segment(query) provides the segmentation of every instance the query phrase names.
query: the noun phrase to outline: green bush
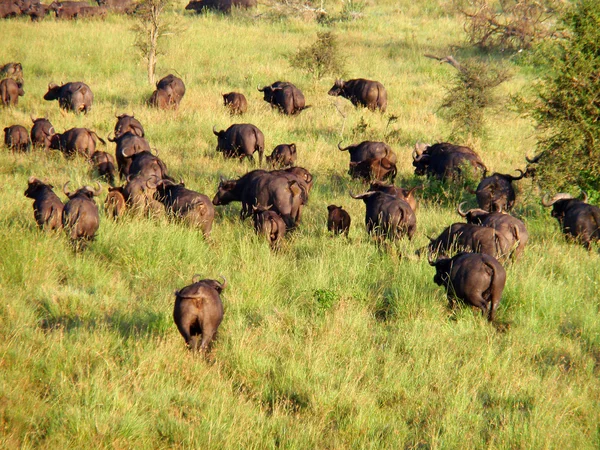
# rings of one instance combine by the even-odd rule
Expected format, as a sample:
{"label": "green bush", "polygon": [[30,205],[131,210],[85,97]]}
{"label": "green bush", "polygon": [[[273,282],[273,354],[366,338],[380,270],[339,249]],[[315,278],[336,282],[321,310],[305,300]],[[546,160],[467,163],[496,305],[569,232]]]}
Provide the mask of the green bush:
{"label": "green bush", "polygon": [[536,99],[528,105],[529,112],[537,122],[540,133],[538,140],[538,150],[545,152],[537,170],[539,183],[542,188],[554,191],[573,190],[577,186],[597,196],[600,189],[600,128],[598,121],[600,114],[600,16],[600,3],[593,0],[583,0],[578,2],[562,18],[566,37],[540,50],[544,55],[547,62],[542,80],[534,87]]}
{"label": "green bush", "polygon": [[301,49],[291,59],[291,64],[295,67],[303,70],[310,74],[316,79],[320,79],[327,75],[339,76],[343,74],[344,70],[344,60],[339,51],[337,38],[332,32],[318,32],[316,42],[308,47]]}

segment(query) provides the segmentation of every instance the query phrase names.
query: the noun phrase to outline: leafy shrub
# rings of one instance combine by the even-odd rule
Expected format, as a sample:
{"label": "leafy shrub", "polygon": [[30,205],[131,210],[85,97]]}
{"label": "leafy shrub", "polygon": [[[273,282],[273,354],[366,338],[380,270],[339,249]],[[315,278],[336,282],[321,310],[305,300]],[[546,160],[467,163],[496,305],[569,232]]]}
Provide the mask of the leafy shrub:
{"label": "leafy shrub", "polygon": [[539,51],[544,53],[546,64],[543,78],[534,88],[535,100],[524,105],[526,112],[536,120],[540,134],[538,141],[538,149],[544,152],[544,157],[540,159],[536,174],[539,183],[543,188],[554,191],[574,190],[574,185],[591,193],[596,198],[600,189],[600,128],[598,121],[600,114],[600,28],[600,3],[594,0],[581,0],[563,16],[562,21],[568,33],[566,37]]}
{"label": "leafy shrub", "polygon": [[320,79],[327,75],[340,76],[344,71],[344,59],[340,54],[339,48],[336,36],[330,32],[321,32],[317,34],[317,41],[308,47],[299,50],[291,59],[291,64],[295,67],[303,70],[310,74],[316,79]]}

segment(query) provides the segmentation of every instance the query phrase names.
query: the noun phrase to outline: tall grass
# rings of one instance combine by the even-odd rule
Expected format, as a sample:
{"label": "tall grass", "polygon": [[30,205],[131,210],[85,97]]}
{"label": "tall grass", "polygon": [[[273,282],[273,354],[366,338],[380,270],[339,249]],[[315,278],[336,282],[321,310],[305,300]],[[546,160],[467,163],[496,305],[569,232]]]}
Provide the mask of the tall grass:
{"label": "tall grass", "polygon": [[[527,224],[531,237],[523,258],[507,267],[508,279],[495,328],[466,308],[449,311],[443,290],[432,283],[433,270],[413,253],[431,236],[458,219],[451,206],[423,198],[417,213],[418,231],[414,239],[378,248],[364,232],[364,204],[347,196],[365,187],[346,176],[348,155],[337,150],[336,143],[383,138],[389,116],[353,108],[349,102],[325,95],[335,80],[317,80],[289,65],[289,55],[313,42],[322,25],[297,19],[268,20],[251,14],[189,16],[179,7],[172,15],[184,30],[169,39],[157,70],[162,76],[176,69],[188,88],[178,111],[154,111],[143,104],[151,93],[141,60],[134,53],[130,19],[111,15],[104,21],[53,22],[2,21],[3,62],[21,61],[25,70],[25,94],[17,108],[0,110],[1,124],[30,124],[29,114],[48,117],[58,131],[83,125],[106,137],[115,124],[114,114],[133,111],[173,175],[191,188],[213,196],[220,175],[234,178],[253,166],[216,155],[212,125],[222,130],[234,121],[222,107],[220,93],[241,90],[249,100],[249,113],[239,121],[254,123],[265,133],[268,151],[281,143],[297,143],[300,164],[314,173],[316,182],[300,227],[277,253],[255,235],[249,222],[239,222],[239,203],[219,209],[211,238],[165,218],[126,217],[114,223],[102,213],[98,237],[84,253],[74,254],[63,234],[41,233],[34,224],[30,201],[22,195],[31,174],[60,186],[69,179],[74,186],[94,180],[86,162],[36,150],[28,155],[0,152],[0,293],[0,441],[3,448],[555,448],[594,449],[600,445],[600,326],[598,322],[600,279],[597,255],[565,242],[530,181],[520,181],[517,212]],[[332,23],[348,61],[349,76],[377,79],[388,88],[388,113],[398,116],[385,138],[399,155],[399,184],[415,185],[410,156],[415,140],[432,142],[446,138],[451,130],[435,114],[453,69],[422,57],[423,53],[443,54],[450,45],[461,41],[461,23],[432,3],[381,1],[368,4],[361,20]],[[196,272],[212,279],[223,273],[230,285],[224,293],[225,317],[208,362],[188,352],[172,321],[173,291],[189,283]],[[488,137],[473,143],[490,169],[509,173],[533,152],[532,125],[503,109],[490,118]],[[88,116],[62,115],[57,104],[42,101],[48,82],[82,80],[92,87],[96,101]],[[297,117],[283,117],[266,105],[256,87],[281,79],[295,82],[313,107]],[[326,205],[343,204],[353,219],[349,240],[332,237],[326,233]],[[504,88],[506,95],[531,82],[536,71],[515,65],[515,77]],[[342,137],[343,119],[332,102],[348,115]]]}

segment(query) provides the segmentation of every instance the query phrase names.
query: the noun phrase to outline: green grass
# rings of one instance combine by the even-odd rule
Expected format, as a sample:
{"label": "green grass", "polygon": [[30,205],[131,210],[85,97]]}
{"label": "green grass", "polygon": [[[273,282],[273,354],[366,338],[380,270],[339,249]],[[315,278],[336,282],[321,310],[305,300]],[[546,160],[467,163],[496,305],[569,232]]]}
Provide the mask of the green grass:
{"label": "green grass", "polygon": [[[517,211],[529,228],[530,242],[522,259],[507,267],[508,279],[495,328],[466,308],[449,311],[443,290],[433,283],[433,269],[413,252],[458,218],[452,205],[422,198],[417,214],[418,230],[412,242],[404,241],[378,249],[364,231],[364,204],[348,196],[365,188],[346,176],[348,155],[337,150],[343,120],[332,103],[346,113],[343,142],[383,139],[388,117],[353,108],[349,102],[325,95],[334,79],[315,80],[290,66],[288,57],[313,42],[325,26],[299,19],[273,20],[248,14],[190,16],[180,3],[171,16],[183,31],[167,40],[157,71],[162,76],[176,69],[188,87],[178,112],[155,111],[143,105],[151,93],[143,63],[134,52],[130,18],[113,16],[101,21],[31,23],[21,19],[2,21],[3,62],[22,61],[26,83],[18,108],[0,110],[1,127],[19,123],[30,127],[29,115],[48,117],[58,131],[84,125],[105,136],[114,128],[114,114],[135,112],[171,173],[189,187],[213,197],[220,175],[234,178],[252,167],[217,155],[212,125],[222,130],[235,121],[255,123],[265,134],[268,154],[277,144],[296,142],[300,164],[315,174],[315,185],[298,231],[276,252],[254,234],[250,223],[238,220],[239,204],[219,208],[211,238],[165,218],[126,217],[115,223],[102,214],[98,237],[83,254],[74,254],[63,234],[45,234],[36,229],[29,199],[23,196],[29,175],[49,179],[57,188],[70,179],[72,187],[94,181],[86,162],[37,151],[24,155],[0,152],[0,446],[4,448],[525,448],[597,449],[600,445],[600,347],[598,255],[565,241],[530,181],[520,181]],[[451,129],[435,115],[454,69],[423,57],[423,53],[448,54],[450,45],[462,42],[461,23],[433,2],[369,2],[361,20],[332,24],[348,61],[347,76],[377,79],[388,88],[388,113],[400,118],[387,129],[387,140],[399,156],[399,185],[422,183],[413,176],[410,154],[415,141],[433,142],[447,138]],[[225,316],[209,362],[188,352],[172,320],[173,292],[189,283],[196,272],[213,279],[223,274],[230,284],[223,295]],[[490,169],[505,173],[524,166],[524,154],[534,154],[533,126],[502,107],[489,116],[487,138],[471,142]],[[256,87],[279,79],[293,81],[314,107],[293,118],[281,116],[266,105]],[[88,82],[96,97],[88,116],[61,114],[57,103],[42,101],[48,82]],[[326,231],[327,204],[343,204],[353,219],[349,240],[330,237]],[[233,121],[222,107],[221,92],[242,91],[250,102],[247,116]],[[535,69],[514,64],[515,77],[501,91],[507,96],[534,81]]]}

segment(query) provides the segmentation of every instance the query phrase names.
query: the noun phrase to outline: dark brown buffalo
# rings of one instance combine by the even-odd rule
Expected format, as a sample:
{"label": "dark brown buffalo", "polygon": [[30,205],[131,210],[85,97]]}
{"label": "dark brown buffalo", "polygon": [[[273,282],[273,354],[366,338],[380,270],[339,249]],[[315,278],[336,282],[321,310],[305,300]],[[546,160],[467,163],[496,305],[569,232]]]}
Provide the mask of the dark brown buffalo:
{"label": "dark brown buffalo", "polygon": [[387,92],[383,85],[377,81],[362,79],[354,79],[346,81],[337,79],[327,95],[336,96],[341,96],[351,101],[354,106],[360,106],[365,107],[372,111],[379,109],[382,113],[386,111],[387,105]]}
{"label": "dark brown buffalo", "polygon": [[259,165],[262,165],[264,149],[264,135],[257,127],[251,124],[233,124],[228,129],[217,132],[213,125],[213,133],[217,136],[218,140],[216,151],[221,151],[227,157],[231,157],[246,158],[253,161],[253,154],[256,150],[259,155]]}
{"label": "dark brown buffalo", "polygon": [[45,5],[40,3],[35,3],[37,4],[32,4],[31,8],[26,12],[30,17],[32,21],[37,21],[41,20],[50,12],[49,5]]}
{"label": "dark brown buffalo", "polygon": [[10,78],[7,78],[0,81],[0,100],[4,106],[17,106],[19,96],[24,96],[25,93],[22,87],[22,85]]}
{"label": "dark brown buffalo", "polygon": [[350,162],[348,174],[353,178],[360,178],[366,181],[373,181],[371,180],[383,181],[388,180],[393,183],[397,174],[397,169],[396,165],[384,157],[385,158],[369,158],[360,162]]}
{"label": "dark brown buffalo", "polygon": [[55,134],[51,137],[50,148],[56,150],[62,151],[65,155],[70,156],[78,153],[89,159],[93,155],[96,150],[96,138],[105,146],[106,142],[93,131],[85,128],[73,128],[61,134]]}
{"label": "dark brown buffalo", "polygon": [[380,181],[373,181],[369,187],[369,191],[378,191],[383,192],[401,199],[407,202],[416,213],[417,208],[417,204],[416,199],[414,195],[415,190],[422,189],[422,186],[416,186],[410,189],[401,188],[391,185],[386,184]]}
{"label": "dark brown buffalo", "polygon": [[448,143],[440,143],[429,146],[425,144],[417,144],[413,153],[413,165],[415,168],[415,175],[425,175],[443,180],[456,178],[461,176],[465,167],[470,166],[475,170],[479,170],[484,173],[487,169],[479,157],[473,150],[468,147],[455,145]]}
{"label": "dark brown buffalo", "polygon": [[94,239],[96,233],[99,227],[99,215],[97,206],[92,197],[97,196],[101,193],[102,189],[99,183],[97,189],[87,186],[82,187],[73,193],[67,190],[68,181],[63,187],[63,192],[69,199],[65,205],[62,216],[62,223],[72,242],[81,250],[85,245],[85,241]]}
{"label": "dark brown buffalo", "polygon": [[115,153],[119,175],[120,175],[121,179],[126,178],[129,174],[133,156],[136,154],[144,152],[151,152],[150,146],[147,140],[132,131],[128,131],[113,138],[108,137],[108,141],[116,143]]}
{"label": "dark brown buffalo", "polygon": [[56,17],[60,19],[75,19],[81,9],[91,6],[87,2],[79,1],[54,1],[48,5],[48,10],[54,12]]}
{"label": "dark brown buffalo", "polygon": [[115,175],[115,171],[114,158],[109,153],[101,151],[95,151],[92,155],[91,160],[95,169],[100,177],[104,178],[111,186],[114,185]]}
{"label": "dark brown buffalo", "polygon": [[242,205],[240,216],[242,220],[249,216],[254,206],[271,207],[272,210],[280,215],[284,221],[288,230],[294,229],[300,219],[302,207],[306,202],[308,189],[305,182],[292,173],[285,171],[268,172],[261,170],[254,170],[236,180],[222,180],[219,185],[218,190],[213,200],[213,205],[226,205],[234,201],[241,201]]}
{"label": "dark brown buffalo", "polygon": [[291,83],[278,81],[269,86],[258,87],[258,91],[263,92],[264,100],[274,107],[278,108],[283,114],[290,115],[294,115],[310,107],[306,105],[305,98],[301,90]]}
{"label": "dark brown buffalo", "polygon": [[460,253],[451,258],[441,258],[436,261],[429,259],[429,263],[437,269],[433,280],[437,285],[445,287],[450,305],[453,306],[456,298],[467,304],[480,309],[483,315],[488,317],[489,322],[493,321],[501,299],[506,280],[506,272],[500,263],[491,255],[476,253]]}
{"label": "dark brown buffalo", "polygon": [[212,227],[215,211],[214,207],[210,200],[207,196],[186,188],[183,183],[177,184],[167,179],[163,179],[157,184],[155,198],[163,204],[167,213],[176,218],[184,220],[190,225],[201,229],[205,237],[209,237]]}
{"label": "dark brown buffalo", "polygon": [[52,136],[56,133],[50,121],[45,118],[41,118],[33,119],[32,117],[33,124],[30,135],[33,146],[42,147],[46,150],[50,148]]}
{"label": "dark brown buffalo", "polygon": [[119,187],[109,187],[108,190],[109,191],[105,200],[104,208],[107,216],[115,219],[123,215],[126,209],[126,203],[123,191],[123,186]]}
{"label": "dark brown buffalo", "polygon": [[502,235],[507,242],[510,249],[510,255],[513,259],[517,259],[521,256],[528,241],[528,232],[524,223],[520,220],[506,213],[494,212],[490,213],[482,209],[472,209],[465,212],[461,210],[461,204],[457,209],[458,214],[466,219],[468,223],[492,228]]}
{"label": "dark brown buffalo", "polygon": [[344,210],[342,206],[330,205],[327,207],[328,211],[327,230],[336,234],[345,234],[346,237],[348,237],[351,221],[350,215]]}
{"label": "dark brown buffalo", "polygon": [[511,243],[504,234],[493,228],[470,224],[460,223],[455,223],[444,229],[440,235],[435,239],[431,239],[428,248],[429,253],[435,252],[441,255],[447,255],[454,251],[468,251],[476,253],[484,253],[495,257],[499,259],[506,259],[509,255],[512,247]]}
{"label": "dark brown buffalo", "polygon": [[29,150],[31,146],[31,142],[27,131],[24,126],[18,125],[14,125],[9,127],[4,128],[5,137],[4,140],[6,146],[11,150],[16,151],[20,151],[24,152]]}
{"label": "dark brown buffalo", "polygon": [[170,74],[163,78],[156,84],[157,88],[152,95],[149,101],[150,105],[157,107],[160,109],[177,109],[178,106],[185,93],[185,86],[182,79]]}
{"label": "dark brown buffalo", "polygon": [[62,215],[64,206],[61,200],[53,191],[53,186],[42,181],[32,176],[28,181],[28,186],[24,193],[26,197],[34,199],[33,206],[35,220],[40,229],[54,230],[62,228]]}
{"label": "dark brown buffalo", "polygon": [[553,206],[552,216],[558,220],[564,234],[569,236],[589,250],[592,250],[592,242],[596,241],[600,241],[600,208],[596,206],[587,204],[587,194],[584,193],[584,200],[575,199],[571,194],[559,193],[549,200],[545,196],[542,200],[543,206],[548,207]]}
{"label": "dark brown buffalo", "polygon": [[[116,116],[117,120],[114,130],[114,138],[116,139],[129,132],[133,134],[143,138],[145,133],[142,124],[132,115],[123,114],[119,116]],[[108,139],[112,142],[115,142],[115,140]]]}
{"label": "dark brown buffalo", "polygon": [[18,84],[23,85],[24,81],[23,75],[23,71],[21,63],[8,63],[0,67],[0,78],[10,78],[17,82]]}
{"label": "dark brown buffalo", "polygon": [[96,0],[99,6],[104,7],[114,12],[127,13],[131,12],[134,8],[134,4],[133,0]]}
{"label": "dark brown buffalo", "polygon": [[185,8],[187,10],[192,10],[200,14],[205,9],[217,10],[225,13],[229,13],[233,7],[242,8],[249,8],[257,6],[257,0],[199,0],[195,1],[191,1]]}
{"label": "dark brown buffalo", "polygon": [[253,206],[253,220],[254,228],[257,234],[261,234],[266,237],[270,244],[271,248],[279,248],[286,232],[286,226],[282,218],[275,212],[261,206]]}
{"label": "dark brown buffalo", "polygon": [[271,155],[266,157],[266,163],[276,167],[289,167],[294,165],[296,161],[297,157],[297,151],[296,146],[293,142],[292,144],[281,144],[275,147]]}
{"label": "dark brown buffalo", "polygon": [[142,175],[135,176],[131,175],[127,177],[127,182],[122,188],[122,190],[126,204],[134,213],[148,214],[156,217],[165,211],[164,205],[154,198],[156,193],[157,183],[160,178],[155,175],[148,178]]}
{"label": "dark brown buffalo", "polygon": [[517,170],[521,174],[516,177],[509,174],[494,173],[490,176],[484,177],[476,188],[476,196],[479,207],[484,210],[490,212],[496,212],[509,211],[513,208],[515,201],[515,191],[512,182],[522,179],[526,173],[518,169]]}
{"label": "dark brown buffalo", "polygon": [[235,92],[230,92],[222,95],[225,107],[227,107],[232,115],[239,115],[244,114],[247,110],[247,102],[246,98],[243,94]]}
{"label": "dark brown buffalo", "polygon": [[60,108],[69,111],[73,111],[77,113],[84,111],[85,115],[91,109],[93,101],[93,94],[91,89],[85,83],[79,82],[70,82],[60,86],[52,83],[48,85],[48,91],[44,96],[44,100],[51,101],[58,100]]}
{"label": "dark brown buffalo", "polygon": [[128,180],[132,177],[141,177],[146,180],[153,178],[160,180],[163,179],[174,180],[167,173],[167,169],[166,165],[158,156],[154,155],[150,152],[144,151],[144,152],[133,154],[131,165],[129,171]]}
{"label": "dark brown buffalo", "polygon": [[192,284],[185,287],[175,292],[175,302],[173,316],[175,324],[190,350],[205,352],[209,351],[211,343],[216,337],[218,328],[223,318],[223,307],[220,295],[226,287],[226,281],[224,277],[222,283],[210,279],[199,280],[197,275],[192,278]]}
{"label": "dark brown buffalo", "polygon": [[416,217],[412,209],[408,203],[403,200],[391,195],[382,192],[368,191],[368,192],[355,196],[350,193],[351,197],[355,199],[362,199],[366,206],[365,222],[368,233],[374,235],[378,238],[383,238],[396,239],[405,235],[411,240],[416,230]]}
{"label": "dark brown buffalo", "polygon": [[350,162],[354,162],[358,163],[371,158],[387,158],[391,163],[396,164],[397,160],[396,156],[389,145],[382,142],[372,141],[364,141],[358,144],[354,144],[344,148],[341,147],[341,142],[338,143],[338,149],[341,151],[348,151],[350,154]]}
{"label": "dark brown buffalo", "polygon": [[22,3],[18,0],[4,0],[0,2],[0,18],[6,18],[15,17],[20,15],[24,12],[23,10]]}

